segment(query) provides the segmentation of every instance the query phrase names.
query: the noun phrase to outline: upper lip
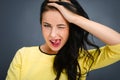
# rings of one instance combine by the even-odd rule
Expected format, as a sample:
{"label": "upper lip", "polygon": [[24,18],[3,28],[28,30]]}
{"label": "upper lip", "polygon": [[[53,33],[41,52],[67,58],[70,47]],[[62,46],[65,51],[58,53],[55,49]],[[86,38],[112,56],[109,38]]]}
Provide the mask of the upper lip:
{"label": "upper lip", "polygon": [[62,40],[60,39],[51,39],[50,42],[56,43],[57,42]]}

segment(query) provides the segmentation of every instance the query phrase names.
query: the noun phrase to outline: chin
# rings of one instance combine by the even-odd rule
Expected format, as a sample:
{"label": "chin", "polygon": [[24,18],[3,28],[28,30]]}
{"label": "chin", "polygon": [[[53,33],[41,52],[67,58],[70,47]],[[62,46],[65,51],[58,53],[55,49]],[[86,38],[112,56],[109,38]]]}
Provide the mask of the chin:
{"label": "chin", "polygon": [[61,48],[62,47],[53,48],[52,46],[51,50],[54,52],[58,52]]}
{"label": "chin", "polygon": [[50,49],[54,52],[57,52],[61,49]]}

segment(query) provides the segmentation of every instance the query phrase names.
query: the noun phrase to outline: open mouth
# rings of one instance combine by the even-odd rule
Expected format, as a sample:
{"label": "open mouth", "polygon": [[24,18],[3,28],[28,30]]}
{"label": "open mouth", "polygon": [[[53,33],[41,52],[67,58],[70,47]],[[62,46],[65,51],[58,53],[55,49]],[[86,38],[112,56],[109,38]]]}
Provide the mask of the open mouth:
{"label": "open mouth", "polygon": [[56,47],[60,47],[59,46],[61,42],[61,39],[53,39],[55,40],[50,40],[50,41],[52,45],[52,46]]}

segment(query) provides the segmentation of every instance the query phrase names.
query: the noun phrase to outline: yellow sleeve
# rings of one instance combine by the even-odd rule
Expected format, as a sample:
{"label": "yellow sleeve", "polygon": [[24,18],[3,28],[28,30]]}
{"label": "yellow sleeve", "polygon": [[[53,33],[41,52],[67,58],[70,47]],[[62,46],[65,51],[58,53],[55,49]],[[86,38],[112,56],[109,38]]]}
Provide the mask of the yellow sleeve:
{"label": "yellow sleeve", "polygon": [[[120,61],[120,44],[116,44],[118,45],[112,45],[114,46],[107,45],[105,46],[100,48],[101,53],[100,54],[97,58],[97,56],[94,56],[95,60],[90,70],[92,70],[104,67],[109,65],[118,61]],[[89,50],[91,54],[95,52],[95,50]]]}
{"label": "yellow sleeve", "polygon": [[6,80],[20,80],[21,72],[21,58],[20,51],[18,50],[12,61],[8,70],[7,77],[6,75]]}

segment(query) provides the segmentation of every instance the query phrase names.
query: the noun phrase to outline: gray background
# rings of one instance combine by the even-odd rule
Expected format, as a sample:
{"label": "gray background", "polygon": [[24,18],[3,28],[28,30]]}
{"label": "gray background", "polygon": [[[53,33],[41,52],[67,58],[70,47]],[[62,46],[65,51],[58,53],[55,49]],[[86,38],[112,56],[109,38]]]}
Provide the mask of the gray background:
{"label": "gray background", "polygon": [[[20,48],[24,46],[30,46],[39,45],[43,43],[43,39],[39,22],[39,15],[41,2],[44,0],[0,0],[0,80],[4,80],[7,70],[12,59],[16,51]],[[108,26],[120,32],[120,0],[79,0],[79,1],[88,14],[91,19]],[[114,63],[114,64],[104,68],[90,72],[88,76],[87,80],[120,80],[120,62],[116,62],[118,63]],[[95,38],[94,40],[99,46],[103,46],[105,44]]]}

